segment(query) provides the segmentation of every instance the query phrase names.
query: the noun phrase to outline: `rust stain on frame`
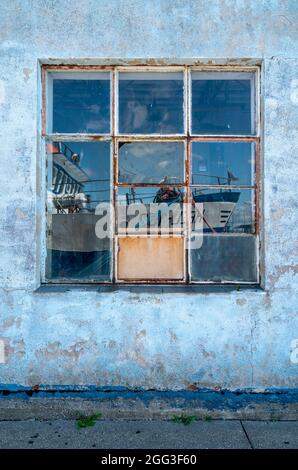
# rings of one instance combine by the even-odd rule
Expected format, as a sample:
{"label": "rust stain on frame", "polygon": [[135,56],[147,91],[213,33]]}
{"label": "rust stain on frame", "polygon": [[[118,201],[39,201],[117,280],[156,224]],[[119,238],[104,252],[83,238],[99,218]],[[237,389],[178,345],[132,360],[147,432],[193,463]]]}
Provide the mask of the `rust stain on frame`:
{"label": "rust stain on frame", "polygon": [[144,237],[119,237],[118,242],[118,276],[119,280],[140,280],[144,279],[149,280],[182,280],[184,277],[184,242],[182,237],[169,237],[165,238],[161,237],[156,238]]}

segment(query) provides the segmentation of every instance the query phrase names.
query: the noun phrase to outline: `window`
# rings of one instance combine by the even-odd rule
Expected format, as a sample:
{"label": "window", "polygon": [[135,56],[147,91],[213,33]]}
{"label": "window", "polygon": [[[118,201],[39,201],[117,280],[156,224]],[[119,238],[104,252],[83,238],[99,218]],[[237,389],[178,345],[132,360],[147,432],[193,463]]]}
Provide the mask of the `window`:
{"label": "window", "polygon": [[45,281],[63,283],[246,283],[255,284],[259,282],[258,254],[259,246],[259,202],[260,154],[258,88],[258,69],[251,66],[246,69],[222,67],[199,68],[195,67],[130,67],[118,66],[69,67],[43,66],[43,137],[45,142],[47,166],[47,186],[46,219],[47,223]]}

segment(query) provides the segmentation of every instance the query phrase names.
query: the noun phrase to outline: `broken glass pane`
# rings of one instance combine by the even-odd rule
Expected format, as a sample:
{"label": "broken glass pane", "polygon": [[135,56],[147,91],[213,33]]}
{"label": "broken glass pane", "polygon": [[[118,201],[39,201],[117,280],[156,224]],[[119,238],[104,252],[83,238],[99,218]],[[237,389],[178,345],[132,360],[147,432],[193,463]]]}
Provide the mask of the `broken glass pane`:
{"label": "broken glass pane", "polygon": [[255,144],[247,142],[192,142],[192,179],[191,184],[215,185],[250,186],[254,185],[255,149]]}
{"label": "broken glass pane", "polygon": [[118,180],[121,183],[152,183],[157,184],[165,182],[173,184],[183,183],[184,179],[184,144],[181,142],[125,142],[119,143]]}
{"label": "broken glass pane", "polygon": [[230,282],[249,282],[254,283],[258,282],[258,261],[257,257],[258,239],[256,236],[247,234],[234,234],[224,235],[209,233],[204,233],[202,245],[199,249],[190,249],[190,260],[191,278],[193,281]]}
{"label": "broken glass pane", "polygon": [[49,128],[49,132],[56,133],[110,133],[110,78],[109,73],[73,73],[55,73],[50,75],[53,81],[52,100],[52,116],[50,116]]}
{"label": "broken glass pane", "polygon": [[255,211],[254,190],[243,189],[199,188],[192,188],[192,193],[194,205],[192,213],[192,219],[194,224],[196,217],[203,217],[203,229],[205,233],[208,232],[216,234],[221,232],[230,233],[255,233]]}
{"label": "broken glass pane", "polygon": [[49,142],[47,146],[48,170],[47,210],[48,216],[47,261],[47,279],[53,279],[106,280],[110,279],[111,261],[111,240],[108,234],[109,227],[107,227],[106,236],[98,237],[96,231],[96,225],[106,213],[99,211],[102,204],[108,205],[110,201],[110,142]]}
{"label": "broken glass pane", "polygon": [[255,132],[254,89],[254,74],[248,73],[196,72],[192,72],[192,134],[207,134],[232,135],[230,134],[250,135]]}
{"label": "broken glass pane", "polygon": [[151,72],[143,73],[141,72],[129,73],[124,72],[119,74],[119,132],[122,134],[132,133],[139,134],[149,134],[153,133],[162,134],[183,133],[183,73],[173,73]]}

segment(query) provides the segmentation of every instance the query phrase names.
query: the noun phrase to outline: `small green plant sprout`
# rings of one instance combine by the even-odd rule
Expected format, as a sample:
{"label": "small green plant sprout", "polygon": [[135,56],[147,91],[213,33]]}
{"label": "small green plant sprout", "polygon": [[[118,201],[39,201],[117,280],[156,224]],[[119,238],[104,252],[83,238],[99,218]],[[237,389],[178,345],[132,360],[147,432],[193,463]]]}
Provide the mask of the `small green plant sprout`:
{"label": "small green plant sprout", "polygon": [[281,419],[280,416],[276,415],[271,415],[270,420],[273,422],[281,421],[279,420]]}
{"label": "small green plant sprout", "polygon": [[93,427],[95,424],[97,420],[101,418],[102,414],[101,412],[98,412],[94,414],[89,416],[82,416],[76,421],[78,430],[79,429],[89,427]]}
{"label": "small green plant sprout", "polygon": [[208,415],[204,416],[203,420],[206,421],[211,421],[212,420],[212,416]]}
{"label": "small green plant sprout", "polygon": [[189,425],[198,418],[194,417],[196,416],[191,416],[183,414],[179,415],[175,415],[172,417],[172,421],[176,423],[184,424],[185,425]]}

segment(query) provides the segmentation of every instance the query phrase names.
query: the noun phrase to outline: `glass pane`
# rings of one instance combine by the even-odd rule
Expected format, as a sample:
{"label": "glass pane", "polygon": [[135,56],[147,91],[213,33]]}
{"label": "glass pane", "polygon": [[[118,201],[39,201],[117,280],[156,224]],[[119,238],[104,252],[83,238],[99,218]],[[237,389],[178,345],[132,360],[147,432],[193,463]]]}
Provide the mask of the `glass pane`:
{"label": "glass pane", "polygon": [[255,229],[255,210],[254,191],[247,189],[222,189],[216,188],[210,189],[192,188],[193,199],[198,205],[193,210],[193,222],[195,222],[195,217],[203,217],[203,228],[204,232],[217,233],[223,232],[228,233],[254,233]]}
{"label": "glass pane", "polygon": [[96,224],[101,220],[104,213],[97,215],[100,203],[110,203],[110,142],[53,142],[47,144],[48,168],[48,200],[47,204],[48,214],[47,263],[47,278],[51,279],[104,280],[110,279],[111,261],[111,240],[108,236],[104,238],[98,238],[96,231]]}
{"label": "glass pane", "polygon": [[190,258],[191,280],[196,281],[229,282],[258,282],[258,270],[257,268],[258,262],[257,255],[258,239],[255,235],[241,234],[220,235],[212,234],[204,234],[202,245],[199,249],[190,250]]}
{"label": "glass pane", "polygon": [[119,73],[119,133],[125,133],[146,134],[153,133],[164,134],[183,133],[183,73],[144,73],[140,72],[132,73],[124,73]]}
{"label": "glass pane", "polygon": [[183,211],[184,189],[166,186],[162,188],[150,187],[125,188],[123,187],[118,188],[117,210],[118,234],[133,233],[138,232],[143,234],[150,233],[162,233],[166,236],[167,232],[174,233],[181,233],[183,228]]}
{"label": "glass pane", "polygon": [[212,73],[202,72],[192,72],[192,134],[214,134],[225,135],[236,134],[249,135],[255,133],[254,124],[254,74],[246,73],[226,73],[216,72]]}
{"label": "glass pane", "polygon": [[192,184],[217,185],[230,185],[235,186],[239,185],[250,186],[254,185],[255,151],[255,144],[246,142],[194,142],[192,145]]}
{"label": "glass pane", "polygon": [[61,74],[57,73],[52,75],[53,85],[52,108],[53,106],[52,120],[49,124],[49,131],[55,133],[110,133],[110,77],[109,73],[94,74],[95,73],[70,73]]}
{"label": "glass pane", "polygon": [[157,184],[165,182],[174,184],[183,183],[184,179],[184,144],[181,142],[132,142],[128,143],[119,143],[118,181],[122,183],[152,183]]}

